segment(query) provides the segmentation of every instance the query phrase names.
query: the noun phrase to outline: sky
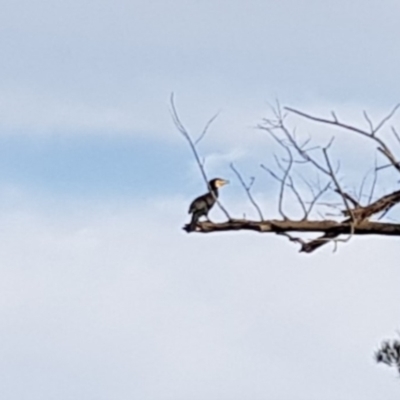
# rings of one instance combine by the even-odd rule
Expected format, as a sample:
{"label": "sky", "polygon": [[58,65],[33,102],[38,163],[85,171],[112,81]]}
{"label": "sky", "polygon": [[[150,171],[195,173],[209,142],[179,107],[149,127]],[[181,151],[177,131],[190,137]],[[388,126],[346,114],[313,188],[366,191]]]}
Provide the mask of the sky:
{"label": "sky", "polygon": [[[200,134],[206,122],[218,112],[218,117],[199,146],[208,175],[228,178],[232,183],[221,191],[221,200],[233,216],[257,217],[229,165],[234,162],[246,179],[255,176],[254,195],[267,218],[277,217],[279,186],[260,167],[260,163],[274,167],[273,158],[281,149],[258,127],[276,102],[328,117],[333,109],[344,121],[365,125],[364,110],[377,122],[400,100],[400,56],[394,40],[400,35],[400,4],[394,0],[366,1],[262,0],[95,0],[2,0],[0,18],[0,360],[0,397],[10,400],[188,400],[354,400],[399,399],[400,384],[395,372],[375,363],[372,355],[382,340],[395,337],[400,318],[399,271],[396,238],[354,238],[334,252],[330,245],[311,255],[299,254],[297,246],[283,238],[246,232],[201,235],[182,232],[191,200],[206,188],[189,147],[172,123],[169,100],[173,92],[179,115],[193,138]],[[374,146],[364,140],[293,118],[289,123],[322,144],[334,134],[333,161],[342,160],[341,181],[349,191],[375,163]],[[397,177],[385,170],[378,186],[378,193],[388,193],[399,185]],[[217,208],[209,216],[216,221],[224,221],[224,216]],[[284,207],[297,215],[291,198]]]}

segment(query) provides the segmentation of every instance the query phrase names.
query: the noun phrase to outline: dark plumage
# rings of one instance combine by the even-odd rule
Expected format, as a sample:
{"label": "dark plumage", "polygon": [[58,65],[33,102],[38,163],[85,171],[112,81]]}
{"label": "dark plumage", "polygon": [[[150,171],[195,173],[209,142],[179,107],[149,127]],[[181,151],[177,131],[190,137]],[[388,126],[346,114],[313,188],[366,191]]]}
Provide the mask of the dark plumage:
{"label": "dark plumage", "polygon": [[192,214],[192,218],[188,228],[188,232],[195,230],[198,221],[200,217],[205,216],[208,220],[208,214],[210,210],[214,205],[218,196],[218,189],[223,186],[230,182],[220,178],[216,178],[211,180],[208,184],[209,188],[209,192],[203,195],[196,198],[191,204],[189,208],[189,214]]}

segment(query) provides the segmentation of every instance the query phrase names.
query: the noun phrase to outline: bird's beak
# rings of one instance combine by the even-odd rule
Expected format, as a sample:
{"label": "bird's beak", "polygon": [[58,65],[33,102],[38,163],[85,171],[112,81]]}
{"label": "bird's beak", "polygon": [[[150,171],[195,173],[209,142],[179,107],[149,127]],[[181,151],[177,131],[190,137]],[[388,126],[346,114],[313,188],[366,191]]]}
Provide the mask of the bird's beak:
{"label": "bird's beak", "polygon": [[221,185],[222,186],[226,185],[230,183],[229,180],[222,180]]}

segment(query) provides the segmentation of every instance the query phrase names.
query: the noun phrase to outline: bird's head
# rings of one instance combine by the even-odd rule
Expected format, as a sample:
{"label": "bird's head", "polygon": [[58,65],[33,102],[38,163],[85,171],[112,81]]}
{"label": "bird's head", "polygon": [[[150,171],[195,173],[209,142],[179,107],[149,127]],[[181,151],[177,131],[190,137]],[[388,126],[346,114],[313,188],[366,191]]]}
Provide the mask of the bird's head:
{"label": "bird's head", "polygon": [[229,183],[229,182],[230,181],[219,178],[216,178],[209,181],[209,185],[211,188],[212,189],[217,189]]}

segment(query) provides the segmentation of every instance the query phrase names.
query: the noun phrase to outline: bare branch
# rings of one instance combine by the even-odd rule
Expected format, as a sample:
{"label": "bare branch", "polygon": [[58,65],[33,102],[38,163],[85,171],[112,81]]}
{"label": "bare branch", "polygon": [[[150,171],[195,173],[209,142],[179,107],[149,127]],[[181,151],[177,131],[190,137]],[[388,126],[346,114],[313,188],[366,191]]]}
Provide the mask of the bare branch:
{"label": "bare branch", "polygon": [[[280,220],[265,220],[261,210],[251,192],[255,177],[246,182],[232,163],[231,168],[237,177],[259,217],[259,222],[247,219],[230,219],[227,213],[228,221],[223,223],[215,224],[209,221],[198,223],[197,231],[202,233],[243,230],[275,234],[286,237],[292,242],[300,244],[300,252],[310,253],[331,242],[335,252],[339,243],[350,241],[354,235],[381,235],[400,236],[400,223],[376,222],[370,220],[384,217],[395,205],[400,204],[400,190],[376,196],[377,188],[383,187],[378,180],[383,176],[389,176],[378,171],[390,167],[400,173],[400,164],[385,139],[383,128],[399,108],[400,103],[376,125],[365,110],[363,114],[368,127],[364,129],[342,122],[333,111],[330,119],[322,118],[291,108],[284,108],[287,113],[283,113],[278,100],[272,109],[272,118],[266,118],[259,128],[265,131],[284,152],[283,156],[273,156],[276,163],[275,169],[268,165],[260,165],[279,183],[277,203]],[[340,159],[337,164],[332,162],[329,151],[335,136],[332,136],[324,147],[314,145],[309,137],[305,138],[285,121],[288,112],[321,124],[332,126],[360,136],[375,144],[377,153],[383,154],[389,164],[377,166],[377,156],[373,167],[363,175],[359,182],[347,182],[344,186],[340,178]],[[203,162],[199,156],[196,147],[205,136],[218,114],[209,119],[197,141],[193,141],[179,118],[171,95],[171,113],[176,127],[189,143],[204,178],[208,183]],[[301,208],[303,215],[301,220],[289,219],[284,210],[288,196]],[[391,134],[400,145],[400,134],[392,127]],[[319,233],[319,237],[311,238],[302,236],[311,232]],[[321,220],[310,220],[311,213]],[[342,202],[342,207],[337,201],[339,195]],[[335,215],[330,209],[338,210]],[[356,174],[350,174],[348,180]],[[308,201],[304,201],[305,193]],[[316,174],[311,178],[310,173]]]}
{"label": "bare branch", "polygon": [[246,185],[241,175],[237,169],[235,168],[233,162],[229,165],[236,175],[242,186],[245,190],[250,201],[256,210],[260,218],[260,220],[264,220],[264,218],[262,212],[260,208],[254,199],[251,193],[251,188],[253,184],[255,179],[253,177],[251,180],[250,184]]}
{"label": "bare branch", "polygon": [[395,128],[393,126],[391,127],[392,133],[393,133],[395,137],[399,144],[400,142],[400,136]]}
{"label": "bare branch", "polygon": [[351,208],[350,208],[348,196],[346,196],[341,187],[334,172],[327,152],[328,148],[324,148],[323,151],[324,155],[330,174],[331,177],[336,187],[337,192],[340,194],[342,198],[348,212],[351,217],[351,218],[354,223],[354,216],[353,216]]}
{"label": "bare branch", "polygon": [[[202,162],[199,155],[197,151],[196,144],[193,140],[181,121],[177,112],[174,100],[174,95],[175,94],[171,93],[170,102],[171,107],[170,112],[174,123],[176,127],[183,136],[187,141],[191,149],[201,173],[202,176],[207,186],[208,190],[212,193],[211,189],[209,186],[209,180],[207,177],[204,167],[204,162]],[[218,205],[221,210],[225,215],[227,219],[230,219],[230,216],[226,209],[224,208],[218,198],[215,195],[214,197]],[[212,122],[215,120],[216,116],[210,119],[203,130],[202,134],[199,138],[197,142],[202,139],[207,131]]]}
{"label": "bare branch", "polygon": [[331,184],[331,182],[327,182],[329,183],[324,187],[315,195],[313,199],[310,203],[309,207],[305,215],[304,219],[307,219],[311,213],[315,204],[317,204],[318,199],[330,188]]}
{"label": "bare branch", "polygon": [[319,163],[312,157],[309,154],[309,152],[301,148],[297,143],[295,139],[291,134],[286,127],[282,126],[282,130],[292,146],[305,161],[310,163],[319,170],[324,173],[328,175],[329,175],[329,171],[327,170]]}
{"label": "bare branch", "polygon": [[374,195],[375,190],[377,182],[378,175],[377,172],[377,160],[375,156],[375,167],[373,173],[373,180],[372,182],[370,191],[369,196],[367,202],[368,205],[371,202]]}
{"label": "bare branch", "polygon": [[336,126],[352,131],[363,135],[370,136],[370,133],[361,129],[342,123],[341,124],[335,116],[333,120],[329,120],[324,118],[316,117],[298,110],[294,109],[290,107],[285,107],[285,110],[311,120],[331,125]]}
{"label": "bare branch", "polygon": [[[297,221],[291,220],[284,221],[280,220],[271,220],[255,221],[247,219],[233,219],[222,223],[215,223],[208,221],[203,221],[198,223],[198,232],[203,233],[244,230],[265,233],[270,233],[311,232],[322,232],[332,236],[332,238],[344,234],[351,234],[353,230],[353,235],[371,235],[394,236],[400,236],[400,224],[363,221],[355,225],[349,220],[342,222],[327,220],[322,221],[316,220]],[[305,247],[301,249],[302,252],[311,253],[318,247],[312,246],[308,242]],[[323,243],[327,242],[326,238]]]}
{"label": "bare branch", "polygon": [[[288,177],[293,163],[292,164],[292,160],[288,165],[285,171],[284,170],[284,175],[282,180],[281,185],[279,196],[279,207],[278,205],[279,211],[280,213],[283,218],[284,219],[288,219],[288,218],[284,212],[283,209],[283,205],[284,191],[286,183],[286,181]],[[287,150],[290,155],[291,158],[291,154],[289,150]]]}
{"label": "bare branch", "polygon": [[197,146],[200,142],[203,139],[212,123],[214,122],[219,115],[219,112],[212,117],[210,119],[206,124],[201,134],[198,138],[194,143],[195,146]]}
{"label": "bare branch", "polygon": [[373,124],[366,111],[364,109],[363,114],[368,124],[370,129],[370,130],[371,135],[374,131],[374,129]]}
{"label": "bare branch", "polygon": [[302,239],[298,237],[295,237],[286,232],[278,232],[275,234],[286,237],[292,242],[299,243],[302,247],[303,248],[306,244],[306,242]]}
{"label": "bare branch", "polygon": [[[261,163],[260,167],[270,174],[272,177],[286,187],[288,187],[293,193],[297,199],[303,211],[304,215],[303,219],[305,219],[307,214],[307,210],[304,202],[299,192],[296,188],[294,184],[293,178],[289,175],[287,180],[290,182],[284,182],[283,178],[278,177],[276,173]],[[278,166],[280,166],[279,161],[276,162],[278,162]],[[281,170],[283,170],[283,167],[280,167]]]}
{"label": "bare branch", "polygon": [[289,160],[283,160],[287,163],[287,167],[283,167],[283,166],[280,161],[276,157],[276,162],[279,168],[284,174],[284,177],[287,171],[287,174],[288,172],[286,180],[289,182],[287,184],[285,181],[285,185],[290,188],[292,192],[296,198],[299,204],[302,209],[304,217],[302,218],[305,218],[307,213],[305,204],[300,194],[295,185],[294,180],[290,174],[290,171],[293,165],[293,159],[289,148],[288,150],[290,155]]}
{"label": "bare branch", "polygon": [[351,195],[345,192],[342,192],[342,193],[336,188],[334,191],[339,194],[343,197],[350,202],[351,202],[354,207],[360,207],[360,205],[358,201],[354,199]]}
{"label": "bare branch", "polygon": [[357,133],[369,138],[375,141],[379,145],[378,149],[389,161],[393,167],[395,167],[398,172],[400,172],[400,163],[396,159],[391,151],[384,141],[376,136],[376,134],[383,126],[387,121],[391,119],[397,110],[400,106],[398,103],[394,108],[371,132],[366,131],[353,126],[340,122],[336,117],[332,120],[327,119],[313,116],[309,114],[300,111],[289,107],[285,107],[285,110],[316,122],[318,122],[334,126]]}
{"label": "bare branch", "polygon": [[400,107],[400,103],[396,104],[398,105],[395,105],[391,112],[385,117],[380,122],[373,131],[373,135],[374,134],[380,130],[384,125],[387,122],[392,118],[399,108]]}

